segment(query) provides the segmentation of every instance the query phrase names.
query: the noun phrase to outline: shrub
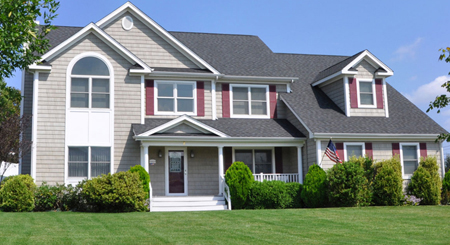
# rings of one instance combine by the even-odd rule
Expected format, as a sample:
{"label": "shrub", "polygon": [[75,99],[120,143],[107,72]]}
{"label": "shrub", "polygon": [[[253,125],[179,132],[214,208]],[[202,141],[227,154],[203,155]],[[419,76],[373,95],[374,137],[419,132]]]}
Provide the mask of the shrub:
{"label": "shrub", "polygon": [[400,161],[398,157],[393,157],[393,158],[379,162],[374,165],[374,174],[375,176],[372,185],[372,189],[373,193],[372,197],[372,201],[375,205],[390,206],[400,205],[403,197],[403,193],[402,191],[403,187],[402,183],[403,183]]}
{"label": "shrub", "polygon": [[444,178],[442,181],[442,197],[441,202],[443,205],[447,205],[450,204],[450,171],[447,171]]}
{"label": "shrub", "polygon": [[322,207],[326,205],[327,199],[327,184],[328,186],[326,174],[324,170],[316,164],[313,164],[309,169],[308,173],[306,174],[302,192],[301,193],[301,197],[303,202],[307,207],[311,208]]}
{"label": "shrub", "polygon": [[359,161],[354,161],[351,160],[342,164],[336,164],[332,167],[328,173],[329,191],[330,202],[334,205],[341,207],[350,207],[368,205],[369,203],[368,197],[367,180],[364,174],[364,170]]}
{"label": "shrub", "polygon": [[301,198],[301,194],[303,187],[303,185],[299,183],[295,182],[290,182],[292,183],[286,183],[286,190],[289,196],[291,197],[292,201],[287,207],[288,208],[301,208],[303,205]]}
{"label": "shrub", "polygon": [[149,198],[149,188],[150,178],[149,174],[145,169],[145,168],[140,165],[136,165],[136,166],[131,167],[128,171],[132,173],[137,172],[139,175],[140,180],[141,180],[144,191],[146,194],[146,198]]}
{"label": "shrub", "polygon": [[440,201],[441,193],[441,183],[439,173],[439,167],[437,161],[435,157],[429,157],[425,158],[421,158],[418,169],[414,173],[411,179],[411,183],[408,187],[408,191],[413,195],[419,198],[422,198],[421,205],[438,205]]}
{"label": "shrub", "polygon": [[245,207],[249,194],[251,188],[254,181],[253,175],[248,167],[242,162],[234,162],[228,169],[226,172],[225,177],[226,182],[229,187],[231,196],[231,201],[234,209],[241,209]]}
{"label": "shrub", "polygon": [[4,182],[0,191],[0,207],[4,211],[21,212],[25,212],[32,211],[34,207],[34,193],[36,186],[31,176],[27,175],[19,175],[11,178]]}
{"label": "shrub", "polygon": [[71,185],[66,186],[62,184],[57,184],[54,186],[50,186],[44,182],[41,186],[36,189],[35,196],[35,211],[42,211],[55,210],[66,211],[73,210],[77,209],[77,205],[79,197],[78,196],[79,191]]}
{"label": "shrub", "polygon": [[142,187],[142,182],[140,181],[138,173],[123,172],[119,172],[113,175],[110,174],[88,180],[82,185],[81,195],[86,202],[86,206],[90,211],[113,212],[120,212],[143,211],[145,210],[144,202],[145,200],[145,193]]}
{"label": "shrub", "polygon": [[264,180],[264,182],[254,181],[251,187],[248,199],[248,203],[247,207],[257,209],[283,209],[287,207],[292,203],[292,197],[287,193],[286,183],[279,181],[268,181]]}

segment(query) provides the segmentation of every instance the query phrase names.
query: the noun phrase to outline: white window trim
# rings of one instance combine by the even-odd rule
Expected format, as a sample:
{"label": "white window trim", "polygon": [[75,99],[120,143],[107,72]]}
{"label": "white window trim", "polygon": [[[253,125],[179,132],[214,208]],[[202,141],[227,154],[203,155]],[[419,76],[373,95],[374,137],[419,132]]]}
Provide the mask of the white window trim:
{"label": "white window trim", "polygon": [[252,158],[253,162],[251,171],[252,171],[253,174],[259,174],[261,173],[256,173],[254,172],[255,168],[255,150],[271,150],[272,172],[274,174],[276,173],[275,158],[275,152],[274,147],[232,147],[232,160],[233,164],[236,160],[235,159],[235,150],[252,150]]}
{"label": "white window trim", "polygon": [[[189,81],[167,80],[155,80],[154,83],[154,115],[187,115],[196,116],[197,114],[197,86],[196,88],[197,83],[194,81]],[[177,98],[176,90],[177,84],[186,84],[193,85],[193,100],[194,98],[193,107],[193,112],[177,112]],[[158,84],[163,84],[166,83],[175,84],[174,93],[174,110],[176,110],[171,112],[163,111],[158,111]]]}
{"label": "white window trim", "polygon": [[349,160],[347,156],[347,146],[361,146],[362,148],[362,157],[364,157],[366,153],[365,152],[365,143],[363,142],[344,142],[344,161],[348,161]]}
{"label": "white window trim", "polygon": [[404,172],[403,155],[403,146],[416,146],[417,153],[417,166],[419,165],[420,159],[420,147],[419,143],[415,142],[409,142],[407,143],[400,143],[400,160],[401,164],[402,174],[403,179],[411,179],[412,175],[413,174],[405,174]]}
{"label": "white window trim", "polygon": [[[67,175],[67,181],[65,182],[74,183],[79,182],[86,179],[90,179],[92,178],[91,173],[91,157],[92,159],[91,152],[91,148],[93,147],[110,148],[110,173],[113,174],[113,165],[114,167],[113,156],[114,156],[113,147],[100,145],[99,146],[95,145],[88,146],[84,145],[71,145],[66,147],[67,151],[67,159],[66,163]],[[88,174],[87,178],[85,177],[70,177],[68,172],[69,166],[69,148],[71,147],[87,147],[88,149]]]}
{"label": "white window trim", "polygon": [[[270,118],[270,106],[269,89],[269,85],[264,85],[244,84],[230,84],[230,94],[229,92],[230,98],[230,117],[233,118]],[[266,90],[266,109],[267,115],[251,115],[251,97],[247,98],[249,99],[249,111],[250,115],[234,114],[233,97],[233,88],[236,87],[257,88],[265,88]],[[251,93],[249,88],[248,91],[250,97]]]}
{"label": "white window trim", "polygon": [[[357,79],[357,92],[358,104],[358,108],[377,108],[376,91],[375,84],[375,80],[373,79]],[[362,105],[360,99],[360,82],[371,82],[372,84],[373,100],[374,104],[372,105]]]}

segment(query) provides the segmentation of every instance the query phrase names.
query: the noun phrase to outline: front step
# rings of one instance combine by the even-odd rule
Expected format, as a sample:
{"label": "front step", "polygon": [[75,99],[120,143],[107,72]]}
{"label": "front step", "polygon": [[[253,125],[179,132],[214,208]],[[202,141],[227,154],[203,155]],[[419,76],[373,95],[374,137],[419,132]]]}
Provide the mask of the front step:
{"label": "front step", "polygon": [[225,200],[223,196],[190,196],[176,197],[164,196],[162,197],[153,197],[152,204],[151,212],[177,211],[202,211],[223,210],[227,210],[227,206]]}

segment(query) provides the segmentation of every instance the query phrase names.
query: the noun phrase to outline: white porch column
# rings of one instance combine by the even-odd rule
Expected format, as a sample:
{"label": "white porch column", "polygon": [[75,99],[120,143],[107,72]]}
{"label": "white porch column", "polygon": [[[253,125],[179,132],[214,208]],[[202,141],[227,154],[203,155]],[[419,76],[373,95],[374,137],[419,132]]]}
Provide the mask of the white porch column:
{"label": "white porch column", "polygon": [[317,161],[316,164],[321,167],[322,167],[321,158],[321,140],[316,140],[316,151],[317,151],[316,155],[317,153],[316,157]]}
{"label": "white porch column", "polygon": [[31,176],[34,180],[36,183],[36,175],[37,153],[37,138],[38,108],[38,104],[39,82],[38,84],[39,78],[39,72],[35,71],[34,73],[33,90],[33,97],[32,118],[32,138],[31,159]]}
{"label": "white porch column", "polygon": [[141,145],[141,166],[145,168],[145,169],[149,174],[149,155],[148,151],[149,147],[150,146],[142,144],[144,145]]}
{"label": "white porch column", "polygon": [[223,173],[224,165],[223,150],[223,146],[218,146],[218,154],[219,170],[218,175],[219,173],[219,195],[224,194],[222,193],[223,187],[222,178],[220,177],[224,176],[224,171]]}
{"label": "white porch column", "polygon": [[302,164],[303,166],[302,161],[302,146],[297,146],[297,150],[298,166],[298,171],[299,183],[303,184],[303,169]]}

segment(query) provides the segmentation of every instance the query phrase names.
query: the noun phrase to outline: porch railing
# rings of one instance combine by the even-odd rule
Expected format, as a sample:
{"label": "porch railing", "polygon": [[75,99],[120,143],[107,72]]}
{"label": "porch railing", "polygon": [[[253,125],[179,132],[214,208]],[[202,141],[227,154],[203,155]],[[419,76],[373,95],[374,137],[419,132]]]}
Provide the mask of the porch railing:
{"label": "porch railing", "polygon": [[222,184],[222,191],[223,195],[225,198],[227,202],[228,210],[232,210],[231,197],[229,186],[227,185],[224,177],[222,176],[220,176]]}
{"label": "porch railing", "polygon": [[263,180],[274,181],[272,180],[277,180],[282,181],[287,183],[292,182],[299,182],[299,177],[298,173],[285,173],[277,174],[279,173],[271,174],[267,174],[261,173],[259,174],[253,174],[255,182],[256,181],[258,181],[262,182]]}
{"label": "porch railing", "polygon": [[149,212],[153,211],[152,210],[152,205],[153,197],[152,193],[153,194],[151,182],[149,182]]}

